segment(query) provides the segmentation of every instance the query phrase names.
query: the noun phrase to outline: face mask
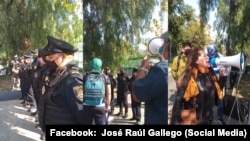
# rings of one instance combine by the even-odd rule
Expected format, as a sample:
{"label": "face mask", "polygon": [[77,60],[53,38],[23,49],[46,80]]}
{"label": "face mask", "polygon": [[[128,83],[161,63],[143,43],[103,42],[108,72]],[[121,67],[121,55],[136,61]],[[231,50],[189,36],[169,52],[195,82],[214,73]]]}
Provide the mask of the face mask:
{"label": "face mask", "polygon": [[189,55],[189,54],[191,50],[192,49],[188,49],[184,51],[184,53],[186,56]]}
{"label": "face mask", "polygon": [[55,60],[56,60],[61,56],[58,57],[52,61],[47,61],[46,59],[46,63],[47,69],[51,72],[55,72],[55,70],[56,70],[58,66],[55,62]]}
{"label": "face mask", "polygon": [[51,72],[55,72],[56,68],[58,67],[56,63],[55,64],[55,60],[53,61],[46,61],[46,65],[48,70]]}

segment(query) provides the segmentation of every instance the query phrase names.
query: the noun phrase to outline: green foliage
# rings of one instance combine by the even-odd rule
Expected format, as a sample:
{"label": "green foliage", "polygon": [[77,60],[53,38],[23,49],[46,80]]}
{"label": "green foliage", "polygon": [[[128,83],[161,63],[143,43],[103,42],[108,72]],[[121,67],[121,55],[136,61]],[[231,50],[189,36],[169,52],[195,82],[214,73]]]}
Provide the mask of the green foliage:
{"label": "green foliage", "polygon": [[111,68],[116,69],[124,66],[128,59],[132,55],[138,55],[134,53],[139,51],[138,50],[137,44],[145,42],[142,39],[141,35],[145,34],[149,29],[150,22],[152,18],[152,14],[155,6],[157,5],[161,5],[162,11],[167,10],[166,6],[167,0],[144,0],[143,2],[140,0],[111,0],[107,1],[103,0],[83,0],[84,18],[84,60],[85,64],[84,67],[86,71],[89,67],[90,62],[93,57],[100,57],[103,61],[103,67],[108,66]]}
{"label": "green foliage", "polygon": [[169,1],[169,21],[168,19],[169,25],[169,33],[171,41],[171,54],[172,58],[170,58],[170,60],[179,53],[182,48],[182,43],[186,41],[187,41],[191,42],[193,47],[204,47],[208,44],[212,42],[211,38],[208,33],[207,30],[208,32],[209,27],[205,26],[203,26],[203,24],[194,13],[194,9],[190,6],[184,4],[183,0],[178,0],[174,1]]}
{"label": "green foliage", "polygon": [[38,48],[42,48],[46,45],[47,41],[46,36],[51,35],[61,39],[66,40],[74,45],[80,42],[83,42],[82,35],[82,29],[83,31],[82,21],[84,20],[77,15],[76,10],[80,10],[80,5],[73,0],[72,2],[66,1],[60,2],[62,1],[40,0],[2,0],[0,3],[0,26],[2,33],[0,36],[1,47],[0,60],[3,60],[5,64],[6,62],[11,59],[14,54],[22,55],[33,50]]}
{"label": "green foliage", "polygon": [[250,21],[249,16],[250,10],[250,6],[249,1],[245,0],[236,0],[238,1],[232,0],[228,1],[222,0],[216,1],[204,0],[200,0],[200,5],[201,9],[200,14],[201,12],[200,19],[206,23],[208,21],[208,17],[210,12],[216,9],[216,17],[214,25],[217,31],[217,36],[216,43],[221,47],[225,48],[226,52],[226,55],[234,55],[242,51],[246,52],[248,55],[250,50],[249,46],[250,44],[249,36],[250,32],[249,27]]}

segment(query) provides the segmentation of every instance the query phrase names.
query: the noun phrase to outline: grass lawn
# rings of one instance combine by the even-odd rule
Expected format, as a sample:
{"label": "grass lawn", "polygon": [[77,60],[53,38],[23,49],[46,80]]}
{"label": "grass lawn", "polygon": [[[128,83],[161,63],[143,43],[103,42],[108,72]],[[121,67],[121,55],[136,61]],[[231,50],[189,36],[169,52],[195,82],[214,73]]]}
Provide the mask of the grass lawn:
{"label": "grass lawn", "polygon": [[10,91],[11,77],[10,75],[6,75],[4,76],[0,76],[0,92]]}

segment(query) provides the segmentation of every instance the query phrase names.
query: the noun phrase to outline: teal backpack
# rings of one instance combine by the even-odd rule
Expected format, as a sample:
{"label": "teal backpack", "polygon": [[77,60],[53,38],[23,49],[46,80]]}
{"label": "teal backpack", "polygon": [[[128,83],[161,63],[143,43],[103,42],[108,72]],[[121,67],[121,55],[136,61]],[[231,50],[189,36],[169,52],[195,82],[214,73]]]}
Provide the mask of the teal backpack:
{"label": "teal backpack", "polygon": [[85,76],[84,83],[84,90],[83,101],[84,105],[95,106],[103,104],[105,101],[105,75],[101,73],[94,72],[90,72]]}

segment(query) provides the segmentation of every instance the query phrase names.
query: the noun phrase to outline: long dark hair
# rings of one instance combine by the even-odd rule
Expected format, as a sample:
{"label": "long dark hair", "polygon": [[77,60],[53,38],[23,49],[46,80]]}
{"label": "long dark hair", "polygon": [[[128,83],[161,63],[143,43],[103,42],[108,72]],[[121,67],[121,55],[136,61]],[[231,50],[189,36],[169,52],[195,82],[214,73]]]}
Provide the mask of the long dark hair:
{"label": "long dark hair", "polygon": [[193,48],[187,57],[186,68],[185,66],[185,71],[192,70],[194,68],[198,68],[198,64],[196,63],[198,59],[201,54],[200,55],[199,51],[204,51],[204,48],[199,47],[197,48]]}
{"label": "long dark hair", "polygon": [[198,68],[198,64],[196,63],[198,59],[201,54],[200,55],[199,51],[204,51],[204,48],[199,47],[195,48],[191,49],[191,50],[188,56],[187,55],[187,60],[185,69],[184,70],[180,76],[177,82],[177,88],[179,88],[182,81],[183,77],[185,74],[186,73],[190,73],[190,75],[192,75],[193,69],[197,69]]}

